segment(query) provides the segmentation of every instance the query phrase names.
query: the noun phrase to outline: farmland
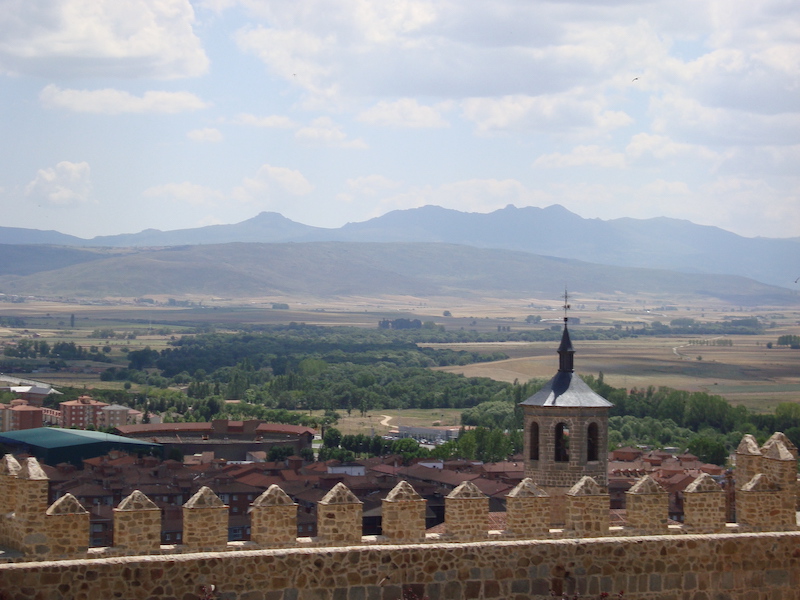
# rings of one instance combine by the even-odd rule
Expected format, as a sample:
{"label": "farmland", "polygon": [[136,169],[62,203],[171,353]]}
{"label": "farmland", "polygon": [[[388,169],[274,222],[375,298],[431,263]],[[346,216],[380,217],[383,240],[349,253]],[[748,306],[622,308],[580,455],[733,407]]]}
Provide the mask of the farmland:
{"label": "farmland", "polygon": [[[364,298],[320,302],[312,299],[288,300],[289,309],[274,310],[272,300],[256,299],[243,303],[216,299],[194,300],[190,306],[167,306],[122,302],[95,304],[32,301],[0,304],[0,344],[12,344],[30,336],[53,343],[64,341],[88,348],[103,348],[110,363],[75,361],[69,370],[41,371],[36,377],[61,386],[122,389],[122,381],[100,381],[99,374],[111,365],[127,365],[127,353],[147,347],[161,351],[177,338],[211,330],[221,333],[293,322],[331,326],[344,325],[373,329],[381,319],[417,318],[449,332],[472,331],[489,334],[506,328],[511,331],[539,331],[560,326],[559,300],[483,300],[470,302],[453,298],[422,299],[407,297]],[[685,306],[665,312],[646,308],[656,302],[651,298],[576,298],[570,316],[581,323],[574,324],[577,369],[583,374],[603,373],[609,385],[626,388],[660,386],[719,394],[735,405],[740,403],[758,412],[771,411],[780,402],[800,402],[800,352],[784,347],[767,347],[781,335],[800,333],[800,313],[795,309],[736,310],[724,305]],[[553,341],[526,342],[433,343],[425,346],[491,353],[499,351],[510,357],[505,360],[434,368],[449,372],[509,382],[551,377],[557,365]],[[580,333],[647,325],[679,318],[692,318],[712,323],[737,316],[760,318],[768,326],[756,335],[673,335],[621,336],[617,339],[580,339]],[[379,415],[372,415],[362,426],[381,430]],[[542,318],[535,324],[525,322],[529,314]],[[114,337],[97,338],[98,332],[113,331]]]}

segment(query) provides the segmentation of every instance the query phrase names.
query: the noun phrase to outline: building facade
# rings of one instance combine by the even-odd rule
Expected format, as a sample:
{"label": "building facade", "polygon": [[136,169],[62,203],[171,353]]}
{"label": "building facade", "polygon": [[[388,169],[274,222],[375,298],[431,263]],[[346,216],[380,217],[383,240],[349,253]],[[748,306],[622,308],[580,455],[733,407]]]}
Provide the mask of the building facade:
{"label": "building facade", "polygon": [[106,403],[95,400],[88,396],[81,396],[76,400],[61,402],[60,405],[62,416],[62,426],[66,428],[74,427],[80,429],[85,429],[90,425],[94,427],[103,426],[103,414],[102,410],[110,405]]}
{"label": "building facade", "polygon": [[607,489],[608,448],[608,412],[612,404],[593,391],[574,371],[574,352],[565,318],[565,324],[559,349],[559,371],[543,388],[520,404],[524,414],[524,452],[525,474],[550,495],[552,525],[560,525],[564,519],[563,506],[565,493],[584,476],[592,477],[601,488]]}

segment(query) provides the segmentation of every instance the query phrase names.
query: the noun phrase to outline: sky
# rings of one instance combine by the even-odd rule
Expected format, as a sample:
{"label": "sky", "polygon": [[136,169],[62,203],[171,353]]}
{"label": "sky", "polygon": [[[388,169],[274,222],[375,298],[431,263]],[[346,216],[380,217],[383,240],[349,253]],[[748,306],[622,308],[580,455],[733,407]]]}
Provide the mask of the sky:
{"label": "sky", "polygon": [[673,217],[720,227],[748,237],[800,237],[800,3],[795,0],[116,0],[2,0],[0,16],[0,226],[51,229],[83,237],[239,222],[269,210],[305,224],[328,228],[429,204],[470,212],[489,212],[505,207],[561,205],[588,219]]}

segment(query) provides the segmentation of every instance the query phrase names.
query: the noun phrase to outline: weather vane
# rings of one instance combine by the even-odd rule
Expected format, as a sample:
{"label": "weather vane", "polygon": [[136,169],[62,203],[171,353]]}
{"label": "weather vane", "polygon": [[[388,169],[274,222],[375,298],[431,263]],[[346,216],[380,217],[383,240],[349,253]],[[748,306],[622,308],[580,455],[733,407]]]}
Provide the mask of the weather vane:
{"label": "weather vane", "polygon": [[566,326],[568,319],[567,313],[570,308],[571,308],[569,303],[568,302],[568,293],[566,288],[565,286],[564,301],[564,306],[563,304],[564,312],[564,322]]}

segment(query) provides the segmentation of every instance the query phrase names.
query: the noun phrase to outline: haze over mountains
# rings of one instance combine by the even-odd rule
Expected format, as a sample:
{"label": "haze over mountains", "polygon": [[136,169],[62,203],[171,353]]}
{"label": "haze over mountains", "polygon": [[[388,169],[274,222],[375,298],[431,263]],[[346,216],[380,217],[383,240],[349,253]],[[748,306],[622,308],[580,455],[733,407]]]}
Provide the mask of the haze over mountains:
{"label": "haze over mountains", "polygon": [[[242,223],[171,231],[146,230],[140,233],[97,237],[88,241],[56,232],[0,227],[0,257],[0,292],[93,295],[129,295],[199,293],[259,295],[315,292],[336,295],[385,294],[439,295],[449,293],[522,294],[564,287],[566,271],[587,291],[672,291],[738,299],[742,304],[795,296],[794,281],[800,273],[800,239],[745,238],[720,229],[668,218],[599,220],[583,218],[555,204],[545,209],[508,207],[488,214],[468,213],[432,206],[391,212],[378,218],[333,229],[306,226],[273,213],[262,213]],[[711,278],[711,274],[737,277]]]}

